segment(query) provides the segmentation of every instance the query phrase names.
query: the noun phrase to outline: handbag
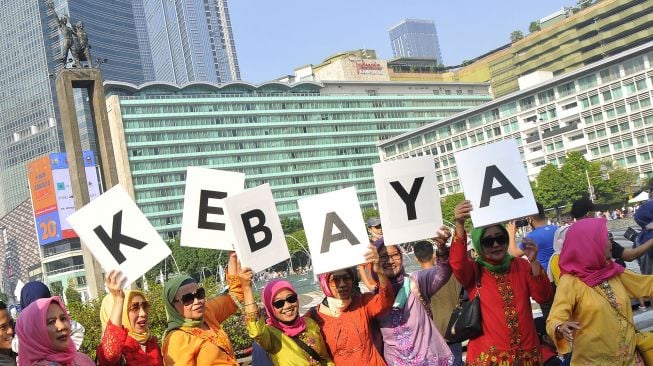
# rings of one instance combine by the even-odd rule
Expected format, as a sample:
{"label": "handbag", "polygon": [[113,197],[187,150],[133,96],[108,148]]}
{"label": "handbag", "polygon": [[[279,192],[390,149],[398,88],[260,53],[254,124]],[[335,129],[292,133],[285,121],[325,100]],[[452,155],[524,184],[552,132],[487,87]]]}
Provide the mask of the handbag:
{"label": "handbag", "polygon": [[619,316],[621,316],[626,322],[632,326],[635,331],[635,343],[636,349],[639,354],[643,360],[646,366],[653,366],[653,332],[643,332],[639,331],[631,321],[617,309],[614,306],[610,300],[600,291],[594,288],[602,297],[606,299]]}
{"label": "handbag", "polygon": [[459,343],[466,340],[475,338],[483,334],[482,323],[480,300],[480,281],[482,273],[482,269],[479,264],[479,274],[476,280],[476,295],[471,301],[463,302],[463,291],[462,289],[459,298],[459,304],[452,312],[444,338],[449,343]]}

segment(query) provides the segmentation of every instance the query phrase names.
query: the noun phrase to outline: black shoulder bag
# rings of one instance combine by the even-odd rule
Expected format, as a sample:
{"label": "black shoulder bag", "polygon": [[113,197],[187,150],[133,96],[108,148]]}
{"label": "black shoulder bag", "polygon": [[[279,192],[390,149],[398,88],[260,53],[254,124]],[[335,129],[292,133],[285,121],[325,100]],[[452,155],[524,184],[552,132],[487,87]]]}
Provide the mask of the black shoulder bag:
{"label": "black shoulder bag", "polygon": [[475,296],[471,301],[463,302],[463,293],[462,289],[459,298],[459,304],[452,312],[444,338],[449,343],[459,343],[465,340],[475,338],[483,334],[480,301],[480,283],[482,272],[482,267],[478,264],[479,274],[476,280],[476,287],[477,291]]}
{"label": "black shoulder bag", "polygon": [[299,336],[293,336],[295,337],[290,337],[295,343],[307,353],[308,353],[311,358],[320,363],[320,365],[326,365],[326,360],[323,359],[317,352],[317,351],[312,348],[300,339]]}

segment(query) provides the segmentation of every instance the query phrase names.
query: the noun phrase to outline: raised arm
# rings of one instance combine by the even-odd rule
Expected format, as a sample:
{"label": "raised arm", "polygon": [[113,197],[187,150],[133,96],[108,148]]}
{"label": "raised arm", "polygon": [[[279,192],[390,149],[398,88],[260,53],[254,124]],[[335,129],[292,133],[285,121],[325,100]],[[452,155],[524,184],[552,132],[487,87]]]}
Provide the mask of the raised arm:
{"label": "raised arm", "polygon": [[120,271],[111,270],[107,275],[105,281],[105,285],[109,291],[109,296],[113,297],[113,303],[110,318],[102,337],[101,342],[98,346],[97,351],[98,364],[101,366],[118,364],[121,358],[125,344],[127,332],[122,326],[122,310],[125,298],[123,288],[126,278]]}
{"label": "raised arm", "polygon": [[515,221],[511,221],[506,224],[506,229],[508,233],[509,237],[509,244],[508,251],[511,256],[518,258],[524,256],[524,251],[517,246],[516,239],[516,226]]}
{"label": "raised arm", "polygon": [[370,317],[375,317],[392,307],[395,295],[392,287],[379,262],[379,257],[377,249],[374,245],[369,245],[368,250],[365,254],[366,263],[372,263],[372,270],[378,275],[378,293],[368,299],[368,295],[363,297],[366,302],[364,306],[366,311]]}
{"label": "raised arm", "polygon": [[449,257],[449,261],[454,275],[458,281],[464,287],[472,286],[475,278],[475,263],[467,257],[467,238],[464,226],[472,207],[470,201],[463,201],[455,207],[454,211],[455,223],[455,231],[452,242]]}
{"label": "raised arm", "polygon": [[623,252],[620,258],[625,261],[631,261],[641,256],[653,248],[653,238],[640,245],[636,247],[632,248],[624,248]]}
{"label": "raised arm", "polygon": [[255,300],[252,288],[253,271],[249,268],[244,268],[238,275],[242,286],[244,301],[245,324],[250,337],[256,341],[262,348],[268,352],[270,352],[271,348],[270,335],[269,330],[265,323],[264,319],[260,315],[260,311],[258,305]]}
{"label": "raised arm", "polygon": [[238,274],[241,270],[236,254],[231,252],[226,275],[230,293],[218,296],[206,302],[206,309],[204,314],[206,322],[210,325],[216,323],[221,323],[230,316],[237,312],[240,304],[243,302],[243,289]]}

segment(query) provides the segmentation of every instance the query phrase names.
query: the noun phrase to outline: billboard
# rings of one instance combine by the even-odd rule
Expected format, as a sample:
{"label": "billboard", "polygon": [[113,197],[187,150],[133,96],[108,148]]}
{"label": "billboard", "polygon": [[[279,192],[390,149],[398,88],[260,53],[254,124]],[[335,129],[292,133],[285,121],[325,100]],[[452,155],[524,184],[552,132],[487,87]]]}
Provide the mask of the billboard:
{"label": "billboard", "polygon": [[[38,240],[41,246],[65,239],[78,237],[67,221],[67,217],[75,212],[75,208],[67,160],[65,153],[53,153],[27,164],[28,176]],[[90,201],[100,195],[99,182],[95,166],[95,159],[92,151],[83,151],[83,157],[86,174]]]}

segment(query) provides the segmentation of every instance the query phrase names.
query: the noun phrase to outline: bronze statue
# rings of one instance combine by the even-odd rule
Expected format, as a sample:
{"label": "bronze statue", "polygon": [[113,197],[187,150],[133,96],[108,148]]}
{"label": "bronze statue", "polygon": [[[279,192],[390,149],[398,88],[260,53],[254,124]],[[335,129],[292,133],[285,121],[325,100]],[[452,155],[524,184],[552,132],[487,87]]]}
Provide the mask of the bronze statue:
{"label": "bronze statue", "polygon": [[62,44],[62,55],[61,62],[66,66],[68,59],[69,50],[73,61],[72,67],[82,68],[81,67],[80,61],[86,61],[89,67],[93,67],[90,52],[90,46],[88,42],[88,38],[82,22],[78,21],[74,29],[68,25],[69,19],[67,15],[59,17],[54,8],[52,0],[44,0],[49,9],[53,11],[57,20],[57,25],[60,33],[63,39]]}
{"label": "bronze statue", "polygon": [[90,52],[91,47],[88,42],[87,34],[84,29],[83,21],[78,21],[75,28],[75,32],[77,39],[77,49],[78,59],[83,61],[87,61],[89,67],[92,67],[92,60]]}

